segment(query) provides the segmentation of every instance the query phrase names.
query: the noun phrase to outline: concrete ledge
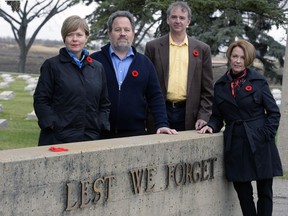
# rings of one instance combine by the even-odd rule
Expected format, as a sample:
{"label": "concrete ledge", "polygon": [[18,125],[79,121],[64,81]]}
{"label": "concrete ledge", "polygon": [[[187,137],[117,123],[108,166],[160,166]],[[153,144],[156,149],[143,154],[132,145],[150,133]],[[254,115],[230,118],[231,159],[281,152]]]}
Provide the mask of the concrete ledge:
{"label": "concrete ledge", "polygon": [[0,173],[1,177],[0,186],[0,215],[54,215],[84,215],[143,216],[169,216],[182,215],[212,216],[223,215],[240,216],[241,212],[233,186],[225,180],[223,170],[223,138],[222,133],[210,135],[198,134],[194,131],[184,131],[175,136],[163,135],[154,135],[89,142],[74,143],[55,146],[69,148],[67,152],[52,152],[48,150],[49,146],[0,151]]}

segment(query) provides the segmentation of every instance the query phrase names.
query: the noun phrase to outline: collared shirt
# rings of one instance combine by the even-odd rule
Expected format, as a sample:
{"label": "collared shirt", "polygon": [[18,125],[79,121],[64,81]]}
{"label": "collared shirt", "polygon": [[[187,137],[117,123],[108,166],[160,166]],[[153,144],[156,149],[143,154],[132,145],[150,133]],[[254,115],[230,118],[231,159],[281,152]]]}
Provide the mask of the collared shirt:
{"label": "collared shirt", "polygon": [[167,100],[175,102],[186,100],[187,90],[188,65],[189,63],[188,42],[188,39],[187,34],[183,42],[179,45],[174,42],[170,34],[169,35],[169,76],[167,94]]}
{"label": "collared shirt", "polygon": [[83,62],[83,61],[85,58],[85,57],[89,55],[89,53],[86,49],[82,49],[82,56],[80,60],[70,51],[66,48],[65,48],[68,53],[70,56],[81,70]]}
{"label": "collared shirt", "polygon": [[109,51],[111,59],[113,63],[114,68],[118,83],[119,89],[121,89],[121,86],[127,74],[129,68],[133,60],[134,56],[134,54],[132,48],[130,48],[126,55],[123,59],[120,59],[118,55],[116,54],[111,45],[110,46]]}

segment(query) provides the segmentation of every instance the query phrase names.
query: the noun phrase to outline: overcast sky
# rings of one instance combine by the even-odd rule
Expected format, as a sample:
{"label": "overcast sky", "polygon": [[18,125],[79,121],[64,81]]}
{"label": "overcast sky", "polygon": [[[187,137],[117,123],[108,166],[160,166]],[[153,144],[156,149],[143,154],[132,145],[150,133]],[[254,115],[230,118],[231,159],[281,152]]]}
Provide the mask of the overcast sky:
{"label": "overcast sky", "polygon": [[[71,15],[78,15],[83,18],[87,15],[92,13],[95,9],[95,4],[91,5],[88,7],[83,4],[77,4],[77,5],[70,8],[54,16],[42,27],[40,31],[37,35],[37,39],[63,40],[62,39],[61,34],[61,27],[64,20],[66,18]],[[0,37],[10,37],[14,38],[10,25],[2,18],[0,16]],[[41,23],[41,19],[35,19],[35,21],[32,21],[30,25],[29,23],[27,36],[30,37],[34,31],[33,27],[37,26]],[[0,5],[1,9],[9,11],[11,11],[10,5],[9,7],[4,0],[0,0]],[[16,14],[17,18],[19,19],[18,15]]]}
{"label": "overcast sky", "polygon": [[[91,5],[88,7],[83,4],[77,4],[77,5],[66,10],[56,15],[45,24],[37,35],[37,39],[62,40],[60,30],[61,32],[61,27],[64,19],[71,15],[77,14],[83,18],[87,15],[92,13],[95,8],[95,4]],[[286,45],[286,34],[285,30],[281,29],[277,29],[275,27],[268,33],[272,36],[283,45]],[[10,25],[2,18],[0,18],[0,37],[13,37],[12,31]],[[40,22],[40,18],[30,24],[28,28],[28,37],[30,37],[34,31],[33,26],[38,26]],[[11,11],[11,8],[6,4],[5,0],[0,0],[0,7],[5,10]]]}

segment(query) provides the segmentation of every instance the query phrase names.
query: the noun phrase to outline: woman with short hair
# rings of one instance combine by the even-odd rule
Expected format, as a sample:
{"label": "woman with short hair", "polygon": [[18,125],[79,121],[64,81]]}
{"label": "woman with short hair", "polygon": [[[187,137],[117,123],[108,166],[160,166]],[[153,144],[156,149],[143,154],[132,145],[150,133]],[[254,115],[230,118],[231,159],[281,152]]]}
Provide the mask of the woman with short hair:
{"label": "woman with short hair", "polygon": [[[224,157],[225,173],[228,180],[232,182],[238,195],[243,215],[246,216],[271,216],[273,207],[273,193],[272,189],[273,177],[283,175],[282,167],[278,151],[275,142],[275,138],[279,124],[280,118],[280,111],[270,91],[269,86],[264,76],[249,67],[254,61],[256,52],[254,46],[247,41],[241,39],[230,44],[226,53],[231,68],[215,83],[214,90],[214,98],[212,111],[212,115],[207,125],[202,128],[198,133],[218,133],[224,125]],[[257,186],[258,200],[256,209],[253,199],[253,189],[251,181],[256,181]]]}
{"label": "woman with short hair", "polygon": [[88,51],[84,48],[89,36],[89,28],[85,20],[76,15],[67,18],[63,23],[61,31],[62,36],[65,47],[61,48],[58,55],[46,60],[41,67],[39,80],[34,95],[34,106],[35,112],[38,118],[38,124],[41,129],[39,141],[39,145],[48,145],[72,142],[87,141],[99,139],[102,130],[110,130],[109,118],[110,104],[107,87],[105,73],[102,64],[90,57]]}

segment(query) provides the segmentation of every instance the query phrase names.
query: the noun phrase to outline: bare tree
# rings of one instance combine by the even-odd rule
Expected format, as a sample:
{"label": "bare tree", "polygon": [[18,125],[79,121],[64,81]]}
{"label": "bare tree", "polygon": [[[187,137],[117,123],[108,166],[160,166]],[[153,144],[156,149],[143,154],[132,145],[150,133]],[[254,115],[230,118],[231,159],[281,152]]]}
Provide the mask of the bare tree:
{"label": "bare tree", "polygon": [[[29,0],[25,0],[25,2],[21,1],[21,6],[14,11],[12,6],[11,12],[5,11],[0,8],[0,15],[4,20],[10,24],[14,37],[19,47],[20,51],[18,67],[18,72],[25,73],[25,69],[27,57],[29,50],[34,42],[37,35],[43,26],[55,15],[61,12],[78,3],[79,3],[79,0],[40,0],[42,1],[37,0],[33,1]],[[36,19],[41,18],[39,17],[44,17],[44,19],[35,30],[31,37],[32,38],[27,38],[27,31],[29,23]]]}

